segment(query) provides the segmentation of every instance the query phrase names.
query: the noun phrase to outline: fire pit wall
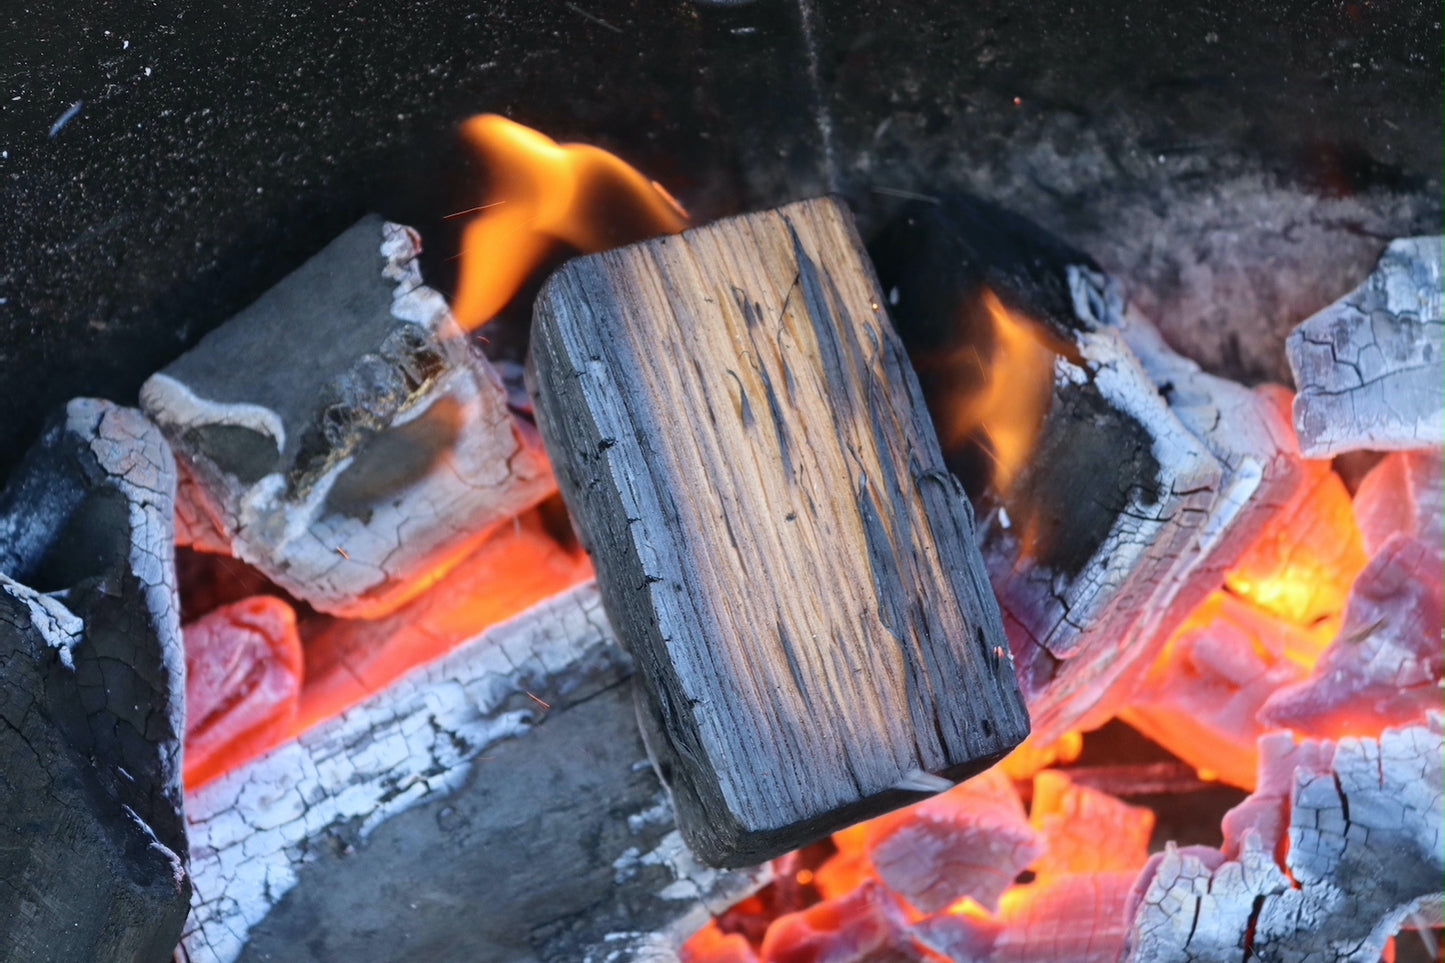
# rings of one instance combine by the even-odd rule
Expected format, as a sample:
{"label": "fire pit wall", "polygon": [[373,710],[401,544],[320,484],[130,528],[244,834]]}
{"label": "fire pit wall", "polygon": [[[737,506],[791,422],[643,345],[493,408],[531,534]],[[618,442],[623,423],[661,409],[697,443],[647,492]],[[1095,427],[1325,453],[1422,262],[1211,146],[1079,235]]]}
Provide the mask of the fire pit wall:
{"label": "fire pit wall", "polygon": [[[140,384],[371,210],[421,229],[425,280],[450,292],[460,223],[445,216],[475,206],[480,175],[449,134],[458,120],[481,109],[506,113],[563,140],[585,140],[613,149],[668,187],[699,220],[831,190],[845,195],[869,238],[919,196],[966,189],[1028,216],[1095,258],[1178,351],[1239,382],[1290,381],[1283,340],[1293,325],[1358,285],[1390,239],[1439,230],[1441,36],[1436,8],[1244,5],[1198,13],[1129,5],[1006,4],[963,12],[946,3],[915,5],[905,17],[879,3],[685,4],[652,10],[607,0],[548,9],[373,5],[304,11],[256,9],[237,24],[184,4],[166,21],[88,10],[66,54],[21,57],[20,98],[5,103],[1,195],[17,216],[0,244],[0,347],[8,390],[0,402],[0,465],[15,465],[48,411],[84,393],[135,403]],[[590,596],[565,599],[538,635],[512,640],[507,663],[470,669],[489,683],[456,718],[418,694],[436,733],[424,765],[370,762],[375,800],[336,811],[318,834],[279,832],[290,783],[233,786],[259,814],[287,868],[262,860],[248,891],[282,894],[303,865],[307,876],[270,916],[248,907],[249,945],[216,946],[213,958],[392,959],[430,946],[473,958],[578,959],[606,945],[641,953],[650,933],[680,934],[763,879],[714,879],[669,848],[667,811],[630,727],[606,735],[625,711],[620,664]],[[325,759],[368,733],[395,731],[402,756],[418,754],[405,711],[381,720],[355,716],[311,740]],[[371,814],[464,783],[468,794],[418,805],[372,834]],[[517,874],[451,864],[448,852],[504,851]],[[41,15],[18,25],[17,49],[36,51],[60,27]],[[211,837],[211,855],[243,878],[259,864]],[[549,742],[494,743],[551,715]],[[538,515],[515,538],[566,530]],[[628,888],[672,895],[641,912]],[[957,947],[977,935],[942,932],[932,945]],[[499,337],[492,354],[517,360],[518,345]],[[455,893],[486,892],[459,913]],[[590,775],[567,761],[581,753],[596,763]],[[496,813],[543,811],[515,825]],[[539,551],[559,571],[574,562]]]}

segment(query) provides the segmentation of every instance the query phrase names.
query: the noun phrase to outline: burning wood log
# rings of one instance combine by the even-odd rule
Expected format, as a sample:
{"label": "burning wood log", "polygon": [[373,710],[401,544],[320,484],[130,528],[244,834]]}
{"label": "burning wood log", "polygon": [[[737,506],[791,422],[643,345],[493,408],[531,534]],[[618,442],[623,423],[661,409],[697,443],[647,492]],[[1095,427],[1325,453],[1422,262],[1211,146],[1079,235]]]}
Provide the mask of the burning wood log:
{"label": "burning wood log", "polygon": [[[1242,541],[1251,497],[1261,493],[1265,505],[1281,497],[1290,482],[1271,428],[1252,427],[1237,436],[1211,430],[1216,412],[1227,426],[1242,425],[1261,411],[1261,403],[1171,357],[1139,321],[1126,324],[1121,297],[1087,256],[1048,236],[1037,226],[971,198],[952,197],[907,205],[873,245],[875,259],[921,371],[935,419],[952,426],[951,462],[979,497],[981,547],[1001,606],[1038,742],[1049,743],[1076,727],[1097,726],[1116,712],[1131,684],[1151,665],[1169,630],[1185,616]],[[1173,411],[1159,391],[1179,376],[1180,413]],[[1150,371],[1140,365],[1121,333],[1130,333],[1150,357]],[[1036,409],[1020,414],[1003,402],[1021,396],[1036,398]],[[960,398],[960,383],[977,388]]]}
{"label": "burning wood log", "polygon": [[327,613],[373,618],[393,610],[430,585],[492,529],[543,499],[554,487],[534,430],[509,413],[502,381],[454,323],[440,295],[422,285],[416,259],[421,243],[412,231],[368,216],[244,311],[145,384],[141,404],[168,435],[194,484],[185,486],[199,504],[183,506],[184,534],[209,551],[222,543],[296,597]]}
{"label": "burning wood log", "polygon": [[1427,925],[1440,925],[1442,903],[1440,881],[1445,865],[1441,850],[1442,818],[1439,801],[1445,789],[1440,715],[1436,714],[1427,726],[1388,730],[1378,739],[1344,739],[1337,744],[1308,742],[1297,746],[1287,733],[1265,738],[1259,791],[1226,819],[1226,851],[1170,848],[1152,860],[1137,884],[1127,960],[1151,963],[1207,959],[1236,959],[1243,952],[1262,960],[1378,961],[1389,937],[1415,916]]}
{"label": "burning wood log", "polygon": [[1442,307],[1442,260],[1445,256],[1445,238],[1419,237],[1392,241],[1373,272],[1360,287],[1299,325],[1289,337],[1286,347],[1297,390],[1294,414],[1302,448],[1308,457],[1327,457],[1356,449],[1399,450],[1439,447],[1445,443],[1445,311]]}
{"label": "burning wood log", "polygon": [[680,235],[572,261],[555,275],[536,303],[531,366],[538,418],[566,500],[594,560],[607,609],[647,680],[644,721],[688,843],[708,862],[729,866],[773,856],[978,770],[1016,745],[1028,731],[1012,664],[974,542],[972,515],[959,483],[945,470],[912,373],[886,316],[849,217],[837,202],[821,200],[724,221]]}
{"label": "burning wood log", "polygon": [[191,893],[181,795],[184,665],[172,560],[175,467],[161,434],[136,411],[92,399],[76,399],[52,422],[0,497],[0,813],[0,959],[8,961],[168,961],[181,931]]}
{"label": "burning wood log", "polygon": [[282,958],[300,963],[345,959],[376,961],[415,958],[442,944],[461,958],[556,961],[665,959],[711,917],[768,880],[766,870],[712,871],[693,862],[674,827],[662,789],[649,771],[626,685],[630,662],[612,637],[593,586],[565,593],[475,640],[260,760],[222,777],[188,798],[196,894],[182,949],[191,963]]}

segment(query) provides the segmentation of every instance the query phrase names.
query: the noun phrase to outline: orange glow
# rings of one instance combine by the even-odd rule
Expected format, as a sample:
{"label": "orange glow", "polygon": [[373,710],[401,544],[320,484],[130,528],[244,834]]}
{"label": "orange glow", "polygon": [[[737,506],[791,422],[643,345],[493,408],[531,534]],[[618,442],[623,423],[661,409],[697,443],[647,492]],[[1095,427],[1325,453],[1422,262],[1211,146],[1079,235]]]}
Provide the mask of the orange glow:
{"label": "orange glow", "polygon": [[[1273,516],[1258,539],[1226,576],[1226,587],[1259,609],[1306,627],[1320,620],[1338,617],[1343,612],[1352,584],[1368,562],[1348,491],[1327,462],[1309,461],[1305,463],[1306,480],[1296,495]],[[1333,636],[1337,624],[1325,627],[1327,638]]]}
{"label": "orange glow", "polygon": [[1083,747],[1083,735],[1079,732],[1068,732],[1054,742],[1044,746],[1037,745],[1032,735],[998,764],[1012,780],[1019,781],[1031,779],[1036,773],[1055,765],[1071,763],[1078,759]]}
{"label": "orange glow", "polygon": [[294,725],[301,683],[303,658],[293,610],[287,603],[271,596],[255,596],[219,608],[185,628],[187,718],[183,774],[184,785],[194,790],[288,737]]}
{"label": "orange glow", "polygon": [[[551,536],[535,510],[495,529],[474,552],[424,594],[387,617],[378,620],[312,619],[301,626],[300,637],[289,605],[264,596],[226,607],[187,628],[188,700],[192,706],[213,707],[194,712],[186,736],[185,785],[190,792],[363,701],[413,669],[441,657],[495,625],[591,577],[591,564],[581,551],[562,547]],[[216,641],[202,640],[195,631],[216,616],[225,616],[230,629]]]}
{"label": "orange glow", "polygon": [[538,268],[563,245],[582,253],[601,251],[660,234],[681,232],[687,225],[686,212],[659,186],[613,155],[591,145],[558,143],[536,131],[499,116],[488,114],[471,118],[460,127],[463,138],[484,164],[491,179],[489,194],[464,232],[461,267],[453,310],[460,325],[470,332],[492,320]]}
{"label": "orange glow", "polygon": [[754,963],[756,957],[745,937],[735,933],[724,933],[714,919],[687,941],[680,954],[680,963]]}
{"label": "orange glow", "polygon": [[[940,361],[925,364],[955,372],[960,389],[937,418],[943,447],[954,451],[971,442],[983,446],[993,462],[992,489],[997,494],[1007,493],[1035,447],[1052,398],[1054,359],[1062,351],[1039,325],[1011,313],[991,290],[984,288],[979,304],[987,318],[987,331]],[[978,342],[988,344],[987,355]]]}
{"label": "orange glow", "polygon": [[479,548],[426,593],[386,618],[363,622],[335,620],[302,634],[306,655],[306,683],[302,691],[294,736],[344,711],[395,681],[413,668],[435,660],[485,630],[592,576],[589,560],[581,552],[564,549],[548,534],[536,511],[500,526]]}
{"label": "orange glow", "polygon": [[1047,840],[1046,853],[1033,866],[1041,882],[1072,875],[1137,871],[1148,860],[1149,842],[1155,821],[1154,813],[1149,809],[1128,805],[1105,793],[1074,784],[1063,771],[1044,771],[1035,776],[1030,821]]}
{"label": "orange glow", "polygon": [[1232,593],[1222,590],[1212,593],[1173,634],[1135,694],[1133,702],[1119,713],[1123,720],[1198,770],[1202,778],[1210,777],[1245,790],[1253,790],[1258,766],[1257,741],[1264,730],[1255,716],[1266,699],[1281,687],[1304,678],[1330,642],[1327,635],[1264,612]]}

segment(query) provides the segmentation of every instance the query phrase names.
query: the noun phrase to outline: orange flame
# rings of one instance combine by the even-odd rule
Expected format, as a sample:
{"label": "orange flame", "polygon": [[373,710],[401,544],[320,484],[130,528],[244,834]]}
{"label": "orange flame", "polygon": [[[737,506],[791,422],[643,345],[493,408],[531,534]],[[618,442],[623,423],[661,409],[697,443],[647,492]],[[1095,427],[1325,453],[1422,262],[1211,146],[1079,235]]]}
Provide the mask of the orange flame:
{"label": "orange flame", "polygon": [[487,201],[474,210],[481,214],[464,231],[461,269],[453,312],[464,330],[474,330],[493,319],[538,267],[562,244],[587,254],[665,233],[678,233],[687,226],[687,214],[663,189],[612,154],[587,144],[558,144],[539,132],[496,115],[484,114],[464,122],[460,132],[486,166],[492,181]]}
{"label": "orange flame", "polygon": [[[983,445],[993,460],[992,490],[1001,495],[1009,490],[1037,443],[1052,396],[1054,358],[1063,350],[1036,324],[1012,314],[991,290],[984,288],[980,304],[988,319],[987,335],[954,352],[942,363],[958,372],[958,378],[973,388],[961,391],[942,413],[940,428],[946,448],[955,449],[970,442]],[[976,344],[982,340],[991,344],[988,357]]]}

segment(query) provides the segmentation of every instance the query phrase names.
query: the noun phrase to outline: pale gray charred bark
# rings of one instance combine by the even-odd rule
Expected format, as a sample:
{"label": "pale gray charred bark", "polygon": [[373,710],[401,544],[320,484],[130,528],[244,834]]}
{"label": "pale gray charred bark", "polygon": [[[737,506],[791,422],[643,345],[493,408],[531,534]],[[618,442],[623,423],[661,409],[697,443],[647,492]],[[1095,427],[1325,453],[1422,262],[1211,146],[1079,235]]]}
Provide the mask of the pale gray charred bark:
{"label": "pale gray charred bark", "polygon": [[0,497],[0,814],[0,960],[26,962],[96,960],[148,963],[169,959],[185,919],[190,895],[180,773],[184,712],[184,663],[173,564],[174,464],[162,436],[139,412],[96,400],[76,399],[52,422]]}
{"label": "pale gray charred bark", "polygon": [[[1442,906],[1442,795],[1445,791],[1439,714],[1426,725],[1386,731],[1379,739],[1346,739],[1337,744],[1306,743],[1294,752],[1301,761],[1284,774],[1283,820],[1268,815],[1269,800],[1247,802],[1226,819],[1226,835],[1237,834],[1232,852],[1168,848],[1139,879],[1127,959],[1131,963],[1258,960],[1267,963],[1372,963],[1380,957],[1387,939],[1409,921],[1440,926]],[[1275,860],[1281,834],[1289,839],[1282,865]],[[1275,764],[1288,764],[1288,753]]]}

